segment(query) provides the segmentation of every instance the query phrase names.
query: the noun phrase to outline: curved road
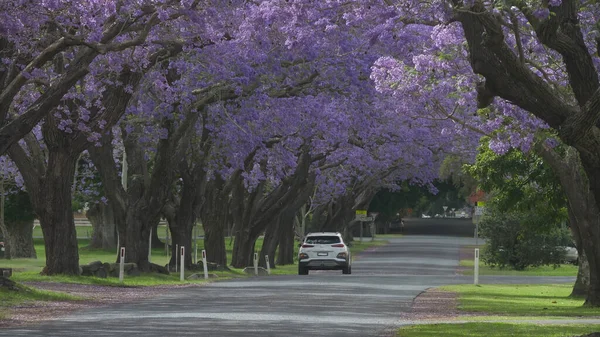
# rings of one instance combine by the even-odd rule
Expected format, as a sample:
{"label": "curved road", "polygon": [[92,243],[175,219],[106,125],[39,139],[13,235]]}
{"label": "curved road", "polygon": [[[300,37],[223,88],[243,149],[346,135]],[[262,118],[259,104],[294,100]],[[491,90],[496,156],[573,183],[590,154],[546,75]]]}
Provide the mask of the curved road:
{"label": "curved road", "polygon": [[[402,313],[409,312],[412,301],[420,293],[430,287],[447,284],[472,283],[472,277],[457,275],[455,271],[459,261],[459,246],[474,243],[473,239],[455,236],[408,235],[401,238],[391,239],[390,244],[365,252],[355,258],[352,275],[344,275],[335,271],[311,271],[309,276],[275,276],[218,282],[202,287],[174,290],[154,299],[104,308],[90,310],[35,326],[15,329],[0,329],[0,336],[86,336],[90,337],[109,336],[137,336],[154,337],[177,336],[219,336],[230,337],[245,336],[381,336],[401,325],[411,323],[402,319]],[[481,283],[549,283],[574,281],[573,278],[508,277],[480,277]],[[428,226],[447,226],[436,219]]]}

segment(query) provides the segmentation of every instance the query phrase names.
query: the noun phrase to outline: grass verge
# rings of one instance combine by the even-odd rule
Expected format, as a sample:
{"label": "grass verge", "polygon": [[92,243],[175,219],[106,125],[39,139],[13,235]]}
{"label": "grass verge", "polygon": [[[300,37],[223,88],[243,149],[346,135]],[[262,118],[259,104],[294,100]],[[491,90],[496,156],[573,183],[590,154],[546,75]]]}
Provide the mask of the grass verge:
{"label": "grass verge", "polygon": [[581,306],[585,300],[569,297],[572,287],[571,283],[552,285],[457,285],[440,287],[441,290],[458,293],[459,310],[471,313],[481,313],[481,316],[468,316],[455,318],[464,321],[473,321],[468,323],[454,323],[426,324],[410,326],[399,329],[397,336],[410,337],[445,336],[529,336],[533,337],[560,336],[578,336],[600,331],[600,324],[578,324],[570,322],[547,324],[534,321],[539,320],[551,321],[571,320],[584,317],[600,317],[600,308],[589,308]]}
{"label": "grass verge", "polygon": [[540,337],[550,337],[577,336],[587,334],[596,331],[600,331],[600,325],[585,325],[579,324],[551,325],[523,324],[519,323],[515,324],[509,323],[458,323],[456,324],[442,324],[418,325],[401,328],[398,332],[397,336],[406,337],[436,337],[440,336],[449,337],[480,336],[492,337],[517,336]]}
{"label": "grass verge", "polygon": [[[521,271],[505,268],[500,268],[487,265],[480,260],[479,271],[479,275],[493,275],[516,276],[576,276],[578,271],[578,266],[571,264],[563,264],[556,266],[548,266],[532,267]],[[459,263],[463,275],[473,275],[474,259],[474,249],[479,247],[482,251],[483,245],[476,246],[474,245],[460,247],[462,248],[460,253],[461,259]]]}
{"label": "grass verge", "polygon": [[458,293],[459,309],[469,312],[482,312],[501,315],[536,316],[564,316],[568,317],[579,316],[600,316],[600,309],[583,307],[584,299],[569,297],[573,284],[558,284],[556,285],[458,285],[440,287],[442,290],[456,292]]}
{"label": "grass verge", "polygon": [[0,319],[8,319],[9,308],[17,305],[21,305],[35,301],[70,301],[83,300],[83,298],[64,293],[38,290],[21,285],[17,285],[18,290],[9,290],[4,288],[0,288]]}
{"label": "grass verge", "polygon": [[[571,264],[562,264],[556,267],[552,266],[546,266],[534,267],[519,271],[508,269],[503,269],[486,265],[480,262],[479,271],[479,275],[495,275],[518,276],[577,276],[578,266]],[[460,266],[470,268],[463,271],[463,275],[473,275],[474,260],[464,259],[460,261]]]}

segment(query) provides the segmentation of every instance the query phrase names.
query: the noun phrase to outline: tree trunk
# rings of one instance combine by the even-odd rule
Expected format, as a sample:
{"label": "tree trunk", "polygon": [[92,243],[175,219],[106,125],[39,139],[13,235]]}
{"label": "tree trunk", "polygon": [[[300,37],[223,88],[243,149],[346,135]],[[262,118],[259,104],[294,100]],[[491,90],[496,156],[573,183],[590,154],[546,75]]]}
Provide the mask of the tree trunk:
{"label": "tree trunk", "polygon": [[58,149],[50,148],[45,180],[40,189],[32,200],[42,228],[45,243],[46,263],[43,273],[47,275],[65,274],[70,275],[79,275],[79,264],[78,245],[72,210],[71,190],[77,157],[63,152]]}
{"label": "tree trunk", "polygon": [[581,242],[581,249],[587,258],[589,266],[590,283],[586,297],[585,306],[600,307],[600,246],[596,243],[600,242],[600,212],[594,195],[590,189],[589,181],[582,169],[579,153],[572,148],[567,148],[564,158],[560,156],[552,149],[541,146],[536,146],[536,150],[553,170],[559,178],[567,199],[570,211],[571,226],[578,231]]}
{"label": "tree trunk", "polygon": [[279,246],[277,258],[276,264],[280,265],[285,265],[294,264],[295,250],[295,246],[294,242],[295,234],[293,224],[293,220],[288,218],[287,221],[280,223],[279,238]]}
{"label": "tree trunk", "polygon": [[193,226],[185,223],[177,223],[177,221],[174,223],[169,223],[169,228],[170,226],[172,236],[171,257],[169,264],[172,268],[177,264],[177,268],[179,268],[181,261],[181,248],[184,247],[184,255],[185,259],[184,263],[187,270],[192,266],[192,248],[193,250],[192,242],[192,238],[191,231]]}
{"label": "tree trunk", "polygon": [[275,261],[275,256],[277,248],[279,244],[280,217],[276,219],[266,228],[263,243],[259,257],[259,266],[266,268],[266,256],[268,256],[271,269],[272,268],[276,268]]}
{"label": "tree trunk", "polygon": [[92,238],[90,242],[90,247],[108,250],[115,250],[117,245],[117,236],[115,215],[114,214],[113,209],[110,203],[106,204],[101,202],[91,206],[86,215],[93,227]]}
{"label": "tree trunk", "polygon": [[572,209],[569,208],[569,217],[571,224],[571,228],[574,241],[577,248],[579,257],[578,262],[579,267],[578,270],[577,278],[570,296],[575,297],[581,297],[585,296],[588,292],[590,281],[590,272],[588,260],[584,250],[582,246],[582,239],[579,230],[578,226],[572,224],[576,221]]}
{"label": "tree trunk", "polygon": [[579,256],[578,262],[579,262],[578,274],[571,296],[580,297],[586,296],[588,292],[590,284],[590,266],[586,255],[583,249]]}
{"label": "tree trunk", "polygon": [[125,258],[125,263],[136,263],[139,269],[146,272],[150,270],[150,264],[148,260],[150,225],[149,227],[150,219],[144,214],[148,213],[144,209],[137,205],[134,207],[130,207],[127,213],[125,236],[120,238],[120,245],[126,247]]}
{"label": "tree trunk", "polygon": [[235,233],[235,239],[233,249],[232,260],[231,265],[235,268],[243,268],[248,267],[253,265],[253,256],[256,240],[258,237],[258,235],[253,235],[247,230],[240,230]]}
{"label": "tree trunk", "polygon": [[[232,190],[233,202],[236,212],[232,214],[234,218],[235,232],[234,252],[232,263],[234,267],[245,266],[251,257],[243,254],[251,254],[257,237],[264,232],[274,219],[278,219],[279,215],[288,207],[292,207],[294,213],[307,201],[315,181],[315,175],[310,173],[310,168],[313,161],[310,155],[310,146],[305,144],[301,147],[296,168],[293,173],[285,178],[276,186],[272,189],[267,189],[267,181],[262,181],[252,191],[248,191],[242,178],[237,182],[236,187]],[[252,156],[245,161],[247,168],[251,164]],[[267,165],[263,160],[260,165]]]}
{"label": "tree trunk", "polygon": [[5,239],[5,258],[37,258],[33,240],[33,220],[28,220],[30,221],[16,222],[5,221],[8,236]]}
{"label": "tree trunk", "polygon": [[206,186],[205,200],[201,210],[201,218],[204,231],[204,245],[206,252],[206,257],[208,262],[212,262],[222,266],[227,266],[227,259],[224,230],[229,229],[231,220],[229,213],[229,194],[225,187],[225,181],[220,177],[216,177]]}
{"label": "tree trunk", "polygon": [[584,306],[596,307],[600,307],[600,247],[595,243],[600,242],[600,236],[598,232],[598,228],[596,228],[595,235],[591,235],[583,238],[582,243],[583,241],[584,252],[587,257],[589,266],[589,274],[590,276],[588,292]]}
{"label": "tree trunk", "polygon": [[207,219],[209,222],[203,222],[204,232],[204,245],[206,253],[207,262],[215,263],[221,266],[227,266],[226,244],[225,246],[224,226],[223,223],[216,220]]}
{"label": "tree trunk", "polygon": [[[307,195],[302,192],[298,199],[300,200],[283,211],[278,218],[279,224],[277,234],[278,247],[277,264],[279,265],[294,264],[294,239],[295,235],[294,228],[294,223],[295,215],[302,206],[296,207],[299,203],[303,201],[303,197]],[[312,184],[307,187],[312,189]]]}

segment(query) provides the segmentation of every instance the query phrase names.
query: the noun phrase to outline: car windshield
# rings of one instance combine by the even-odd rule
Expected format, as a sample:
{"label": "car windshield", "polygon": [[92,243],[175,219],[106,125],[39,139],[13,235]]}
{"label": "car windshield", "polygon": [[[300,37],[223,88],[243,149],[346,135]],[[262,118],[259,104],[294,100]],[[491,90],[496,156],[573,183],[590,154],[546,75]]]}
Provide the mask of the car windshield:
{"label": "car windshield", "polygon": [[334,244],[342,242],[338,236],[309,236],[311,237],[307,237],[305,243],[312,244]]}

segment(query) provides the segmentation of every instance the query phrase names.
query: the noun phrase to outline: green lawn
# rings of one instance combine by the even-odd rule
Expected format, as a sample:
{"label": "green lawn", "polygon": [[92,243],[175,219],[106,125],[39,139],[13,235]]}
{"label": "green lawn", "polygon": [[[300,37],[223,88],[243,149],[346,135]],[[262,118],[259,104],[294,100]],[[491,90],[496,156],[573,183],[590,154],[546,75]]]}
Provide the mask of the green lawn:
{"label": "green lawn", "polygon": [[7,308],[28,302],[35,301],[70,301],[81,300],[81,298],[64,293],[54,292],[33,289],[20,285],[16,286],[21,289],[18,291],[9,290],[4,288],[0,288],[0,319],[6,319],[8,312]]}
{"label": "green lawn", "polygon": [[410,337],[442,336],[446,337],[457,336],[528,336],[532,337],[561,336],[577,336],[600,331],[600,325],[574,324],[569,323],[546,325],[528,322],[516,323],[511,321],[526,320],[530,321],[541,320],[556,320],[574,319],[581,317],[591,317],[600,318],[600,308],[591,308],[583,307],[584,299],[569,297],[572,289],[572,284],[557,284],[552,285],[456,285],[439,287],[441,290],[454,292],[458,294],[459,309],[468,313],[480,313],[480,316],[461,316],[457,319],[471,321],[472,323],[425,324],[409,326],[399,329],[397,336]]}
{"label": "green lawn", "polygon": [[[510,269],[501,269],[497,267],[493,267],[486,265],[480,261],[479,272],[480,275],[497,275],[520,276],[576,276],[578,271],[578,266],[571,264],[562,264],[555,268],[554,266],[548,266],[532,267],[522,271],[518,271]],[[460,267],[468,267],[468,270],[463,271],[463,275],[473,275],[474,260],[468,259],[464,259],[460,261]]]}
{"label": "green lawn", "polygon": [[555,337],[578,336],[593,332],[600,331],[600,325],[577,325],[573,324],[561,325],[545,325],[547,326],[532,324],[487,323],[444,324],[416,325],[399,329],[397,336],[406,337],[459,337],[478,336],[494,337],[517,336],[540,337]]}
{"label": "green lawn", "polygon": [[600,316],[600,309],[583,307],[584,300],[569,297],[573,284],[558,284],[556,285],[459,285],[441,287],[441,290],[457,292],[459,297],[459,308],[467,312],[479,312],[503,315],[530,316]]}

